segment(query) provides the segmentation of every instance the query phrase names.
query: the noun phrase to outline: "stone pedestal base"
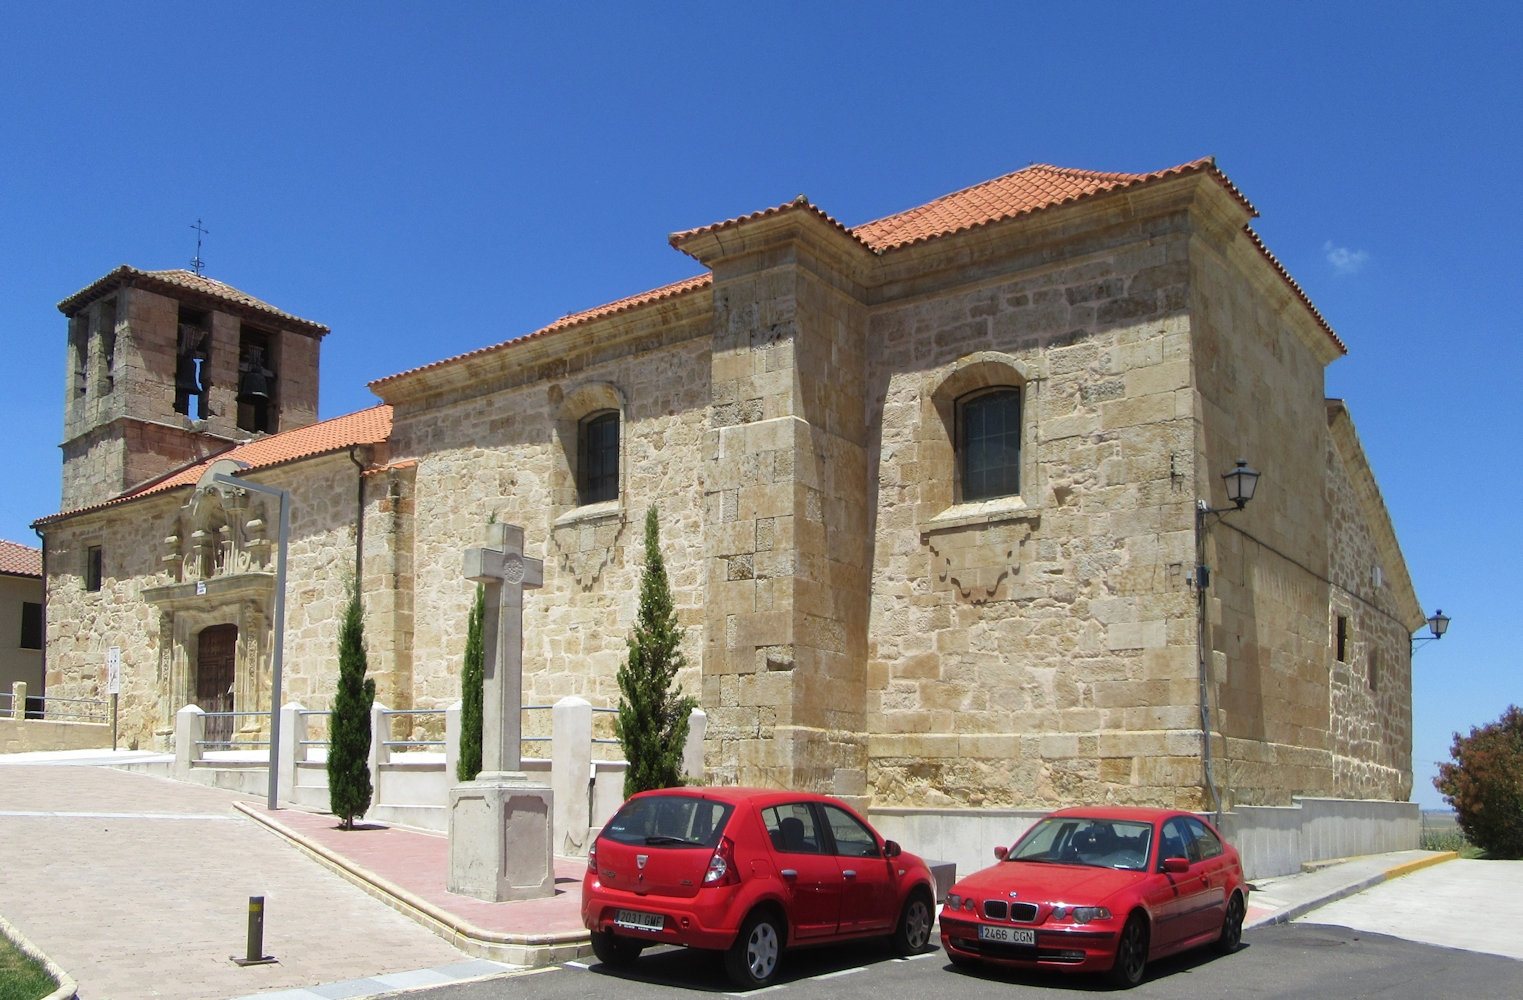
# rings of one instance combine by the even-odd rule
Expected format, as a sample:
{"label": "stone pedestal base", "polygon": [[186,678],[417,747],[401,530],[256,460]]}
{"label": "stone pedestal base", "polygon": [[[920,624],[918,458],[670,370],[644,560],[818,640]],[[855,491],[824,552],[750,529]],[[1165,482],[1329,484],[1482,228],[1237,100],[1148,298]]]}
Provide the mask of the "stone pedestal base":
{"label": "stone pedestal base", "polygon": [[449,891],[495,902],[549,897],[555,895],[552,841],[553,794],[550,788],[534,785],[523,772],[483,772],[475,781],[452,786],[449,803]]}

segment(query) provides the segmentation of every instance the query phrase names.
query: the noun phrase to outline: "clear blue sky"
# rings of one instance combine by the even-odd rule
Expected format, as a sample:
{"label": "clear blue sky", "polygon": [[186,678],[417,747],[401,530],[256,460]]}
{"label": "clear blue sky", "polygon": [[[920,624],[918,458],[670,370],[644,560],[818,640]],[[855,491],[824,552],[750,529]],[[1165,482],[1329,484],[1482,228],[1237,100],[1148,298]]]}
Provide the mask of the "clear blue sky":
{"label": "clear blue sky", "polygon": [[185,267],[196,248],[191,223],[205,220],[207,274],[333,330],[323,347],[322,417],[372,405],[365,382],[529,332],[564,315],[697,273],[698,265],[667,246],[665,235],[781,203],[800,193],[851,226],[1037,161],[1098,170],[1150,171],[1210,154],[1261,212],[1256,228],[1351,349],[1327,371],[1327,394],[1346,399],[1383,490],[1425,610],[1441,607],[1455,619],[1449,636],[1414,656],[1416,800],[1438,805],[1430,779],[1454,732],[1493,720],[1523,697],[1507,631],[1519,601],[1519,349],[1518,310],[1520,15],[1515,4],[1320,3],[853,4],[121,3],[8,4],[0,37],[0,403],[8,429],[0,443],[0,538],[36,544],[29,522],[58,509],[66,325],[55,304],[123,262],[146,270]]}

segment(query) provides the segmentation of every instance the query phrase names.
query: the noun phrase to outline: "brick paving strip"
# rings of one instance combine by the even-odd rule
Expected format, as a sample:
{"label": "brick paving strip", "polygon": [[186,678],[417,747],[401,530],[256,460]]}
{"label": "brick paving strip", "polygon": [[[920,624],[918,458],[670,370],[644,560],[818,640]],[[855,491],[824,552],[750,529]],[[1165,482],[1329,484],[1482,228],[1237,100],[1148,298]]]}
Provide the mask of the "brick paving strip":
{"label": "brick paving strip", "polygon": [[590,940],[580,918],[580,884],[586,862],[560,858],[555,859],[556,893],[552,898],[495,903],[448,892],[448,840],[444,835],[364,822],[353,831],[341,831],[332,815],[289,809],[273,811],[253,802],[238,802],[235,807],[394,908],[420,922],[468,954],[519,965],[535,966],[563,962],[590,954]]}

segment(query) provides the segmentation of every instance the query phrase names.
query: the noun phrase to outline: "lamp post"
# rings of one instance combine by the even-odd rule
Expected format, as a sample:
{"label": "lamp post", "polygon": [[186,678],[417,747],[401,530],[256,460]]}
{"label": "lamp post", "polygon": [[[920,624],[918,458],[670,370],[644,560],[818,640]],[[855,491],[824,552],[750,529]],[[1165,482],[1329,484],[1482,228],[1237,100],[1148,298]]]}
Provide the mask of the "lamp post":
{"label": "lamp post", "polygon": [[283,662],[283,645],[285,620],[286,573],[290,510],[290,495],[287,491],[215,472],[209,478],[224,496],[239,496],[236,491],[249,490],[278,498],[278,535],[275,594],[273,614],[271,701],[267,808],[278,809],[278,751]]}
{"label": "lamp post", "polygon": [[1211,712],[1207,681],[1206,630],[1207,619],[1206,592],[1210,579],[1210,569],[1205,560],[1205,540],[1208,515],[1221,515],[1242,510],[1253,498],[1261,474],[1248,466],[1246,460],[1238,459],[1234,469],[1222,475],[1229,505],[1213,508],[1204,500],[1198,501],[1196,507],[1196,568],[1194,581],[1197,593],[1198,693],[1200,705],[1205,778],[1214,802],[1216,820],[1220,824],[1222,808],[1221,799],[1214,777],[1211,744]]}

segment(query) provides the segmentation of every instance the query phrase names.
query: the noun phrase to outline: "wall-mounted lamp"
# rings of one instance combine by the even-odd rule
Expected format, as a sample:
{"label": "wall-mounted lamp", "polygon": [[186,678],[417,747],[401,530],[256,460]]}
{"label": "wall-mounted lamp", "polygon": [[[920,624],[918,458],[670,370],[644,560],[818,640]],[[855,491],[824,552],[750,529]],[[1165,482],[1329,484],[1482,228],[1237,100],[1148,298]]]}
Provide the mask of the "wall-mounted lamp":
{"label": "wall-mounted lamp", "polygon": [[1427,636],[1415,636],[1411,638],[1411,643],[1414,648],[1420,643],[1441,639],[1447,631],[1451,620],[1449,616],[1444,615],[1441,609],[1427,619],[1427,623],[1431,634]]}
{"label": "wall-mounted lamp", "polygon": [[[1216,508],[1211,508],[1205,500],[1197,503],[1197,543],[1202,545],[1206,515],[1218,515],[1239,511],[1254,497],[1258,480],[1261,474],[1248,466],[1246,460],[1238,459],[1234,469],[1222,475],[1230,505]],[[1200,560],[1196,568],[1196,585],[1200,591],[1209,586],[1210,569]]]}

